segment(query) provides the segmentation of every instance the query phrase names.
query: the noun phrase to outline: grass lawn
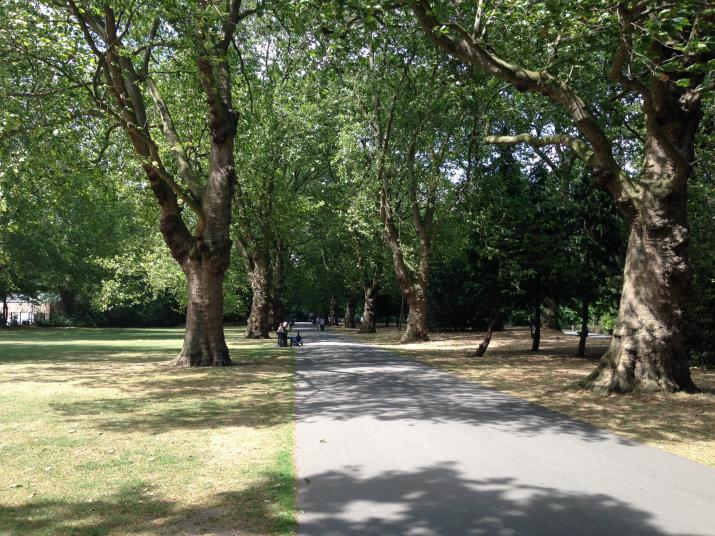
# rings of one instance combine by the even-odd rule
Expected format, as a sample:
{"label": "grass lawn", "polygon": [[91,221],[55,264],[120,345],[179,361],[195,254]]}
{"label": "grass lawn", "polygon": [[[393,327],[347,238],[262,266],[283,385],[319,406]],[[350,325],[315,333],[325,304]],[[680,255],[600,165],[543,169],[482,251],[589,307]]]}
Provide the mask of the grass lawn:
{"label": "grass lawn", "polygon": [[586,359],[574,357],[578,342],[577,338],[552,331],[542,331],[541,352],[530,353],[531,341],[528,329],[512,329],[495,333],[487,353],[481,358],[470,357],[483,337],[484,333],[433,333],[429,343],[398,344],[401,333],[394,328],[379,328],[377,334],[359,334],[352,330],[342,330],[369,344],[391,349],[417,360],[449,371],[457,375],[508,393],[648,445],[715,467],[715,370],[691,369],[694,380],[703,392],[697,395],[652,393],[636,393],[629,395],[599,395],[577,388],[576,383],[592,371],[608,345],[609,339],[588,339]]}
{"label": "grass lawn", "polygon": [[275,341],[246,341],[241,329],[229,328],[226,337],[236,366],[223,369],[181,369],[168,364],[181,348],[183,329],[21,329],[0,331],[0,535],[175,535],[294,534],[295,526],[293,350],[274,347]]}

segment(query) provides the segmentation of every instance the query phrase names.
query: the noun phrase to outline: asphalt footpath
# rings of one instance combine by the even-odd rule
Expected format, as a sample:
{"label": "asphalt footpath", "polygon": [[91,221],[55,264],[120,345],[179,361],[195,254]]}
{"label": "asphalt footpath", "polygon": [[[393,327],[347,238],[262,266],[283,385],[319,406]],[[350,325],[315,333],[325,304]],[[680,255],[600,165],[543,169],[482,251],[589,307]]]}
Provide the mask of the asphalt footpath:
{"label": "asphalt footpath", "polygon": [[298,349],[296,386],[298,501],[299,536],[378,535],[512,535],[625,536],[692,535],[715,536],[715,470],[634,442],[387,351],[371,348],[335,331],[317,332],[310,324],[298,324],[306,344]]}

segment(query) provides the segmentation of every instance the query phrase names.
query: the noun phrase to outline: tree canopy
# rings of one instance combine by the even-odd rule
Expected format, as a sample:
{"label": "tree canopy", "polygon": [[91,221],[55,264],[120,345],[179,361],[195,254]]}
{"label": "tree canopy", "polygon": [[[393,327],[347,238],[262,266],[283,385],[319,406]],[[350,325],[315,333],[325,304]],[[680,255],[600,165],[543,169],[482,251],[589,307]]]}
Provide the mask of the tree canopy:
{"label": "tree canopy", "polygon": [[694,391],[688,363],[711,363],[715,269],[711,231],[715,191],[712,168],[715,72],[715,11],[708,1],[464,1],[183,0],[7,0],[0,9],[0,295],[52,295],[65,302],[67,315],[89,323],[157,322],[185,317],[187,328],[180,365],[230,365],[222,320],[247,320],[247,337],[267,337],[286,316],[321,315],[372,331],[379,319],[406,321],[404,341],[428,340],[430,329],[497,329],[506,323],[532,324],[536,352],[540,326],[572,326],[582,333],[580,353],[590,328],[613,332],[612,346],[584,385],[603,391],[629,391],[635,388]]}

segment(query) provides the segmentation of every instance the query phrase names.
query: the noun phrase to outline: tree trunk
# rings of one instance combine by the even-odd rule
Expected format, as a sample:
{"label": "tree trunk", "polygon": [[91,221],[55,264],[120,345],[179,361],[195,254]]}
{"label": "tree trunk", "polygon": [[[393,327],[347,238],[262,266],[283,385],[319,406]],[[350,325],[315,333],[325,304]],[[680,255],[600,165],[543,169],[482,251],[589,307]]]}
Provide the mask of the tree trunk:
{"label": "tree trunk", "polygon": [[497,325],[499,319],[499,315],[500,314],[496,313],[493,318],[488,327],[487,333],[485,337],[478,347],[474,354],[475,357],[482,357],[485,353],[491,341],[494,329]]}
{"label": "tree trunk", "polygon": [[215,265],[210,258],[189,259],[185,265],[189,292],[186,316],[186,327],[182,351],[175,362],[182,366],[227,366],[232,364],[225,340],[223,326],[223,291],[224,269]]}
{"label": "tree trunk", "polygon": [[[173,257],[187,276],[188,290],[187,320],[184,345],[175,363],[186,366],[231,365],[223,330],[223,279],[229,264],[231,243],[230,234],[231,208],[236,180],[234,146],[238,117],[232,103],[231,70],[227,52],[237,25],[235,20],[226,19],[222,39],[193,25],[186,26],[191,33],[180,37],[194,43],[196,74],[208,106],[206,124],[210,139],[207,164],[208,176],[205,182],[198,179],[178,135],[169,109],[146,68],[137,69],[134,61],[127,54],[123,39],[129,29],[119,30],[118,19],[108,2],[103,8],[103,28],[101,32],[83,31],[85,41],[97,57],[97,78],[95,84],[103,83],[106,88],[106,96],[114,102],[112,107],[108,101],[99,105],[102,111],[112,110],[113,121],[119,121],[138,157],[160,209],[159,225],[163,238]],[[147,120],[145,89],[150,96],[158,113],[164,137],[174,156],[174,166],[165,166],[162,152],[154,139],[155,119]],[[80,10],[70,3],[81,28],[94,27],[96,20],[89,10]]]}
{"label": "tree trunk", "polygon": [[362,333],[376,333],[375,302],[377,291],[377,287],[373,285],[366,285],[364,288],[364,300],[363,317],[359,332]]}
{"label": "tree trunk", "polygon": [[631,224],[624,275],[624,281],[618,317],[611,344],[596,370],[584,382],[586,386],[599,391],[616,392],[629,392],[637,387],[644,390],[687,391],[698,391],[691,378],[681,330],[682,310],[689,277],[689,268],[684,255],[687,239],[685,195],[683,191],[682,196],[669,196],[659,199],[649,193],[644,200],[640,213]]}
{"label": "tree trunk", "polygon": [[356,302],[355,298],[355,294],[353,291],[349,291],[347,295],[345,316],[344,325],[345,328],[355,328]]}
{"label": "tree trunk", "polygon": [[688,238],[687,219],[687,183],[694,159],[694,140],[702,114],[699,94],[653,79],[658,90],[653,102],[645,103],[647,135],[641,176],[630,194],[630,210],[626,212],[630,225],[619,314],[610,347],[593,373],[584,380],[584,385],[597,391],[616,392],[629,392],[637,388],[648,391],[698,391],[691,378],[682,332],[683,303],[690,283],[690,271],[686,256]]}
{"label": "tree trunk", "polygon": [[547,296],[544,301],[543,320],[544,327],[561,332],[560,317],[560,307],[559,300],[556,298]]}
{"label": "tree trunk", "polygon": [[329,305],[328,324],[331,325],[337,325],[337,300],[335,296],[331,294],[329,301]]}
{"label": "tree trunk", "polygon": [[251,264],[252,268],[248,275],[252,290],[253,295],[250,313],[247,321],[246,338],[252,339],[269,338],[269,332],[270,290],[271,288],[270,282],[269,263],[268,255],[264,252],[256,252],[253,256]]}
{"label": "tree trunk", "polygon": [[425,296],[419,292],[415,292],[414,295],[410,295],[407,299],[409,308],[406,330],[401,339],[400,343],[419,342],[429,341],[427,325],[427,301]]}
{"label": "tree trunk", "polygon": [[535,314],[532,324],[531,328],[532,346],[531,350],[536,353],[539,349],[540,343],[541,316],[541,303],[540,301],[536,303],[534,314]]}
{"label": "tree trunk", "polygon": [[271,257],[272,269],[272,275],[270,297],[269,325],[272,330],[276,330],[283,317],[283,304],[282,299],[284,283],[285,269],[285,262],[284,258],[285,252],[283,242],[279,240],[276,244],[276,248],[274,253]]}
{"label": "tree trunk", "polygon": [[582,299],[581,316],[581,330],[579,334],[579,343],[578,347],[577,356],[581,357],[585,356],[586,340],[588,336],[589,305],[588,299]]}
{"label": "tree trunk", "polygon": [[278,327],[282,320],[283,315],[283,311],[282,300],[277,293],[271,292],[271,298],[269,314],[269,324],[270,330],[275,331]]}
{"label": "tree trunk", "polygon": [[59,308],[62,314],[66,316],[71,317],[74,315],[76,306],[76,300],[74,291],[71,289],[64,288],[59,291]]}
{"label": "tree trunk", "polygon": [[2,298],[2,310],[0,314],[0,328],[7,328],[8,313],[7,296],[5,293]]}

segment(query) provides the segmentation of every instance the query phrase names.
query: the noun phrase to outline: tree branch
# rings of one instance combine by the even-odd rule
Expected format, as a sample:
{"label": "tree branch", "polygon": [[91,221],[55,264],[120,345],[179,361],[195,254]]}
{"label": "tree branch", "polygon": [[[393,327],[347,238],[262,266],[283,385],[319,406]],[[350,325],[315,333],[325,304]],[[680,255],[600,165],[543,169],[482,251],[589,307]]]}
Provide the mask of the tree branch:
{"label": "tree branch", "polygon": [[466,62],[479,67],[489,75],[507,82],[518,90],[542,94],[558,104],[569,114],[577,127],[589,142],[594,156],[588,161],[600,184],[607,188],[618,202],[624,202],[624,185],[620,183],[620,179],[626,176],[616,161],[613,152],[612,144],[582,98],[566,83],[553,77],[547,70],[532,71],[506,61],[471,38],[460,33],[461,38],[456,38],[436,30],[443,26],[435,16],[428,0],[414,0],[410,3],[413,12],[424,32],[434,44],[449,54]]}
{"label": "tree branch", "polygon": [[557,134],[550,136],[539,137],[526,133],[511,136],[506,135],[502,136],[486,136],[481,139],[486,143],[508,145],[527,144],[536,148],[552,145],[561,145],[570,147],[581,160],[590,165],[593,154],[592,150],[582,141],[564,134]]}
{"label": "tree branch", "polygon": [[163,98],[156,85],[151,77],[147,77],[145,82],[150,95],[158,108],[162,121],[163,131],[170,144],[177,161],[180,175],[199,204],[202,196],[202,190],[198,178],[193,170],[185,151],[183,145],[180,141],[172,118],[169,110]]}

